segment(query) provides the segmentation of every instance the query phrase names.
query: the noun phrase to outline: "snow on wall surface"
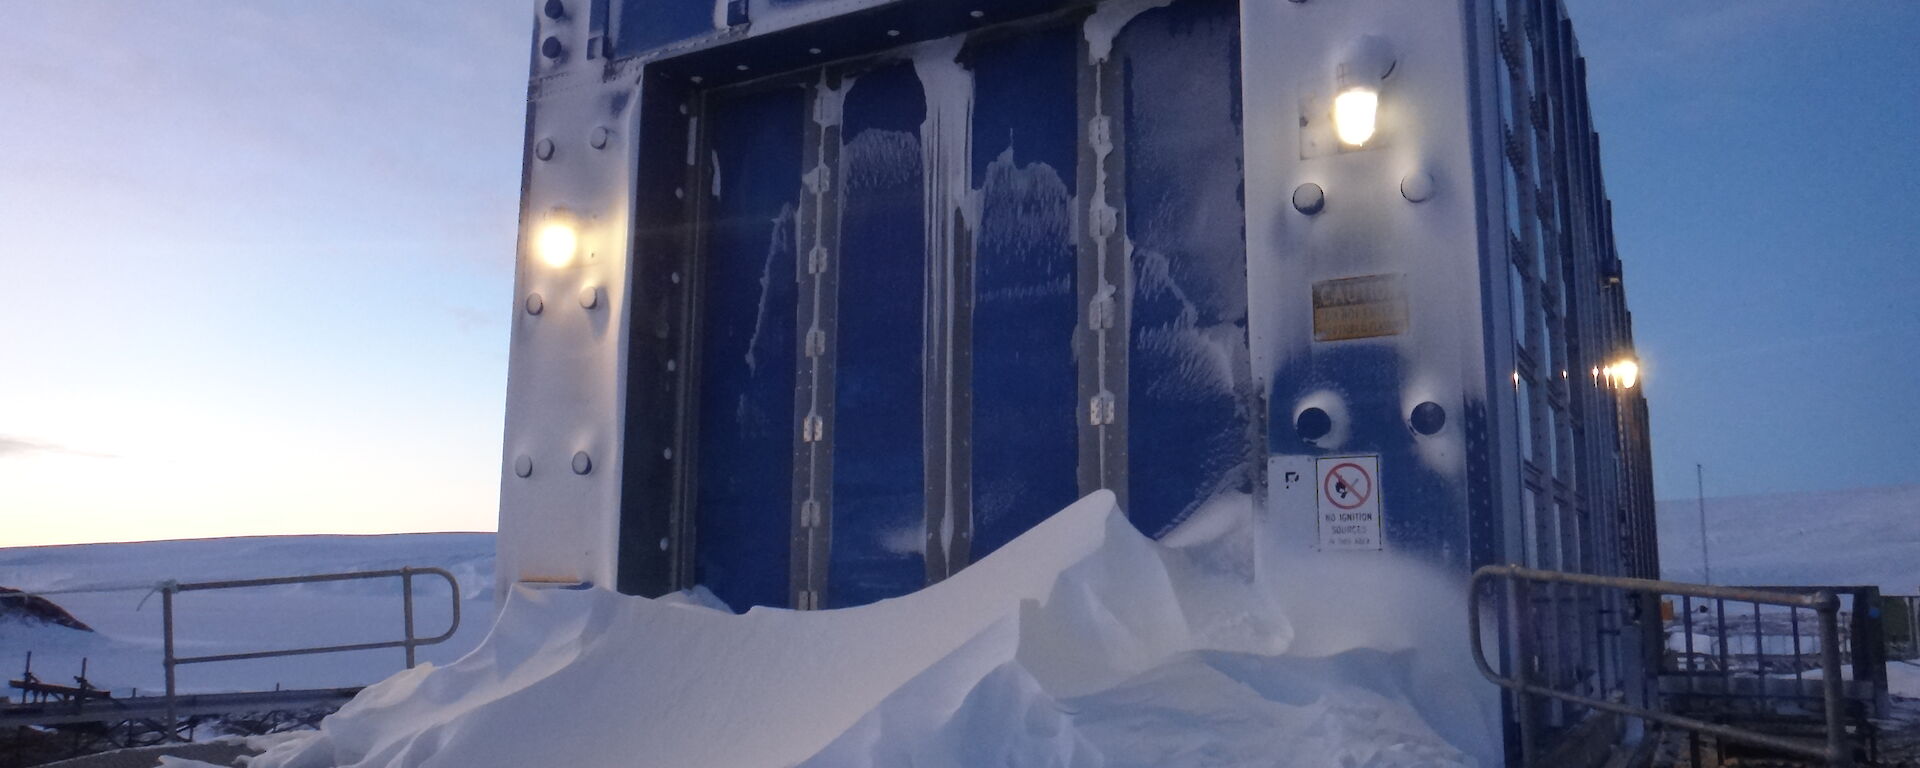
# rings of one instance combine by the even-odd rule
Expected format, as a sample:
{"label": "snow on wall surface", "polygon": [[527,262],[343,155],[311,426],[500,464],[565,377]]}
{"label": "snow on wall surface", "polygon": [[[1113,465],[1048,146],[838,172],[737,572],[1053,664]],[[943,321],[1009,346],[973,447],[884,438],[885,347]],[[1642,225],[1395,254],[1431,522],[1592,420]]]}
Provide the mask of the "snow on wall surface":
{"label": "snow on wall surface", "polygon": [[[1457,696],[1471,671],[1435,633],[1458,638],[1459,594],[1419,585],[1384,594],[1359,622],[1325,623],[1323,592],[1375,579],[1331,563],[1305,563],[1284,589],[1254,588],[1247,505],[1214,505],[1173,536],[1178,548],[1139,535],[1102,491],[1070,506],[976,565],[925,591],[857,608],[806,612],[759,608],[738,616],[680,594],[653,601],[597,589],[515,589],[493,634],[474,653],[447,667],[413,669],[368,690],[313,733],[280,744],[251,763],[256,768],[509,765],[944,766],[1458,766],[1498,764],[1493,713]],[[1395,559],[1393,581],[1425,567]]]}
{"label": "snow on wall surface", "polygon": [[971,140],[974,220],[972,347],[972,557],[980,559],[1078,496],[1076,469],[1079,402],[1074,340],[1078,321],[1075,174],[1080,133],[1076,102],[1061,96],[1076,90],[1078,47],[1073,27],[1063,26],[979,45],[971,54],[973,97]]}
{"label": "snow on wall surface", "polygon": [[[1218,499],[1261,495],[1260,437],[1271,462],[1356,453],[1381,454],[1388,545],[1458,567],[1467,562],[1466,424],[1487,409],[1462,31],[1458,4],[1239,4],[1217,0],[1111,0],[1078,24],[969,44],[961,67],[958,35],[886,52],[832,93],[834,126],[844,129],[833,195],[842,195],[846,294],[886,298],[845,304],[830,344],[842,367],[837,400],[856,403],[825,426],[838,446],[832,493],[834,571],[855,581],[827,591],[835,606],[901,593],[921,584],[931,549],[955,550],[954,513],[930,532],[916,507],[953,511],[967,494],[979,558],[1079,491],[1057,467],[1089,403],[1074,398],[1072,364],[1094,353],[1064,323],[1087,323],[1089,286],[1075,284],[1076,235],[1109,215],[1122,221],[1125,272],[1096,278],[1121,296],[1128,365],[1120,383],[1130,465],[1128,513],[1149,534],[1165,533]],[[522,260],[518,299],[542,293],[550,310],[537,316],[517,307],[502,502],[501,579],[613,583],[622,504],[621,465],[662,459],[622,454],[626,340],[633,330],[626,302],[627,219],[635,190],[681,182],[633,178],[641,66],[584,59],[589,31],[581,21],[540,19],[539,35],[561,35],[570,53],[550,63],[536,54],[529,147],[553,139],[551,159],[529,157],[526,226],[561,205],[592,223],[583,263],[559,272]],[[752,0],[747,24],[716,31],[728,8],[714,3],[623,3],[615,9],[616,55],[649,60],[734,42],[865,9],[894,13],[885,0]],[[726,497],[705,484],[736,486],[765,496],[733,508],[734,527],[708,527],[697,547],[739,535],[733,565],[702,554],[692,571],[738,604],[787,603],[774,592],[793,563],[780,551],[794,510],[783,484],[757,470],[715,479],[699,469],[700,513]],[[1367,151],[1313,154],[1302,150],[1303,103],[1326,96],[1335,60],[1361,34],[1387,34],[1403,62],[1386,88],[1380,137]],[[1411,298],[1407,333],[1385,338],[1313,343],[1309,294],[1315,280],[1381,273],[1400,275]],[[971,414],[932,407],[961,374],[947,329],[897,322],[898,317],[952,318],[961,277],[974,280]],[[710,153],[717,201],[738,197],[743,179],[793,198],[814,181],[797,166],[741,176],[720,150]],[[761,279],[784,270],[782,213],[769,207],[741,220],[758,231],[739,245]],[[1111,72],[1122,81],[1093,106],[1113,135],[1079,124],[1070,64]],[[777,425],[765,435],[699,447],[704,461],[778,467]],[[918,428],[933,433],[970,414],[973,467],[935,449],[915,450]],[[955,264],[955,227],[972,234],[971,274],[928,268],[920,292],[906,286],[905,266]],[[1297,553],[1313,541],[1311,500],[1274,507]],[[1075,166],[1089,145],[1124,177],[1076,190]],[[1448,426],[1435,436],[1413,437],[1405,414],[1429,399],[1446,408]],[[1327,188],[1329,209],[1311,219],[1294,213],[1287,196],[1308,179]],[[1294,417],[1310,404],[1335,414],[1334,432],[1313,442],[1294,434]],[[1431,173],[1434,197],[1416,206],[1398,194],[1402,177]],[[755,371],[792,365],[752,340],[741,362]],[[597,284],[607,300],[584,313],[564,298]],[[764,284],[754,323],[789,312]],[[743,568],[755,571],[751,597],[718,583]],[[688,136],[726,132],[682,108]],[[566,460],[579,450],[599,459],[588,475],[569,473]],[[901,274],[851,263],[880,250]],[[601,150],[582,139],[609,126],[617,135]],[[893,77],[902,94],[866,98]],[[645,41],[628,43],[627,29],[652,24]],[[531,478],[514,474],[520,456],[534,460]]]}
{"label": "snow on wall surface", "polygon": [[[1470,413],[1486,413],[1488,372],[1482,344],[1481,259],[1462,3],[1248,3],[1242,6],[1250,336],[1253,375],[1268,394],[1268,451],[1294,467],[1301,457],[1379,454],[1386,548],[1418,553],[1463,570],[1468,563],[1467,442]],[[1311,294],[1316,282],[1374,275],[1396,276],[1407,296],[1404,334],[1316,342]],[[1332,147],[1329,115],[1336,68],[1366,35],[1385,39],[1397,63],[1380,86],[1379,130],[1363,149],[1344,151]],[[1428,400],[1444,407],[1446,427],[1432,436],[1415,436],[1406,423],[1412,407]],[[1300,184],[1315,183],[1325,192],[1325,209],[1311,216],[1295,210],[1291,195]],[[1296,418],[1309,407],[1332,415],[1332,431],[1316,440],[1296,430]],[[1403,179],[1421,173],[1432,175],[1434,193],[1416,204],[1401,193]]]}
{"label": "snow on wall surface", "polygon": [[831,607],[860,604],[908,591],[925,582],[925,555],[921,548],[927,499],[923,384],[929,265],[935,256],[926,239],[928,168],[924,133],[933,108],[913,62],[896,62],[859,76],[842,102],[841,178],[845,179],[840,228],[840,300],[837,322],[836,416],[828,426],[834,453],[830,572],[837,577],[827,596]]}
{"label": "snow on wall surface", "polygon": [[[1124,139],[1125,215],[1129,274],[1127,399],[1130,512],[1143,531],[1157,535],[1171,529],[1218,492],[1253,492],[1249,431],[1256,407],[1247,354],[1247,253],[1244,233],[1239,78],[1239,8],[1232,2],[1185,0],[1163,7],[1147,6],[1121,28],[1111,47],[1124,80],[1125,103],[1114,111]],[[1087,26],[1090,41],[1102,26],[1090,20]]]}
{"label": "snow on wall surface", "polygon": [[696,476],[704,533],[695,550],[696,563],[710,588],[737,602],[785,603],[788,592],[789,544],[785,519],[793,461],[790,440],[795,428],[794,402],[796,329],[791,321],[797,306],[795,217],[800,193],[801,146],[799,136],[805,94],[797,89],[784,89],[715,102],[710,143],[714,167],[713,216],[703,288],[707,352],[700,367],[698,415],[700,442],[695,454],[711,469]]}

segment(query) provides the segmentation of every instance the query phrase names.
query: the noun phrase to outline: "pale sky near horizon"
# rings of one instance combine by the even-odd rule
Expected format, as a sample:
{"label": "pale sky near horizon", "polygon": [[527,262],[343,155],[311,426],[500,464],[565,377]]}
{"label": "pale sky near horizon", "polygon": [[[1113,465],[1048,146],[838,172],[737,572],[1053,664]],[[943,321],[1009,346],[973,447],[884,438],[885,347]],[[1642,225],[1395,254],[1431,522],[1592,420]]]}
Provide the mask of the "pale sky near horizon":
{"label": "pale sky near horizon", "polygon": [[[11,3],[0,36],[0,374],[0,546],[278,533],[492,530],[495,523],[526,73],[534,0],[308,3],[134,2]],[[1568,0],[1590,67],[1590,86],[1654,420],[1656,487],[1661,498],[1692,495],[1694,462],[1706,463],[1710,496],[1920,483],[1920,297],[1920,191],[1919,119],[1920,3],[1872,2],[1833,6],[1771,0],[1674,4],[1647,0]]]}

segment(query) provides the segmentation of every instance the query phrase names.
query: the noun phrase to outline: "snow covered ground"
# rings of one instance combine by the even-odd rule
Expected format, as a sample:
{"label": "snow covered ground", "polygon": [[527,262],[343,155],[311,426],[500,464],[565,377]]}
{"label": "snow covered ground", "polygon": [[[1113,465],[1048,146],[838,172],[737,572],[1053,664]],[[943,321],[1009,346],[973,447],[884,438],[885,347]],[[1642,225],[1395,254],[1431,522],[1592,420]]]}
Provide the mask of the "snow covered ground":
{"label": "snow covered ground", "polygon": [[[463,590],[463,623],[457,635],[444,644],[419,649],[420,659],[446,663],[467,653],[486,634],[492,615],[493,534],[256,537],[0,549],[0,585],[31,591],[108,587],[116,591],[61,594],[50,598],[96,630],[92,633],[0,619],[0,672],[16,678],[28,650],[33,652],[33,672],[48,682],[69,684],[86,657],[91,681],[116,693],[156,693],[163,687],[161,602],[150,586],[167,579],[183,582],[427,566],[453,571]],[[186,593],[176,596],[176,651],[183,656],[398,639],[403,625],[398,579]],[[356,685],[372,684],[405,666],[402,650],[387,650],[181,666],[178,687],[186,692]],[[416,579],[416,629],[424,637],[441,632],[449,617],[446,587],[438,578]]]}
{"label": "snow covered ground", "polygon": [[[717,611],[703,591],[650,601],[593,589],[516,589],[492,628],[492,535],[316,536],[0,549],[0,584],[34,590],[438,564],[460,574],[468,619],[453,643],[421,651],[432,664],[402,675],[399,650],[182,668],[183,690],[380,683],[314,733],[289,737],[254,764],[263,768],[464,764],[603,764],[643,754],[656,764],[852,766],[913,764],[918,766],[1493,765],[1490,687],[1471,674],[1458,645],[1460,596],[1449,578],[1410,578],[1412,564],[1386,559],[1359,569],[1333,557],[1255,572],[1251,509],[1243,500],[1208,511],[1158,543],[1138,535],[1103,493],[1082,501],[947,582],[913,595],[840,612]],[[1913,591],[1920,551],[1920,486],[1833,493],[1709,500],[1716,583],[1875,583],[1891,591]],[[399,630],[398,589],[386,582],[181,595],[182,653],[208,653],[382,638]],[[0,622],[0,664],[34,648],[41,677],[61,682],[89,655],[94,680],[120,690],[160,686],[158,602],[136,590],[59,596],[56,600],[100,633]],[[1698,579],[1695,508],[1683,501],[1662,504],[1663,561],[1668,578]],[[445,616],[436,583],[421,582],[422,633],[434,632]],[[1888,670],[1896,695],[1920,695],[1920,667],[1895,663]],[[1396,593],[1391,599],[1353,602],[1327,595]]]}
{"label": "snow covered ground", "polygon": [[[1712,581],[1719,585],[1878,585],[1885,594],[1920,594],[1920,484],[1838,491],[1715,498],[1706,499]],[[1672,499],[1658,502],[1658,530],[1662,575],[1668,579],[1692,582],[1703,581],[1698,505],[1695,499]]]}
{"label": "snow covered ground", "polygon": [[[402,673],[369,690],[312,733],[296,735],[250,763],[255,768],[320,768],[327,766],[531,765],[920,766],[1450,766],[1493,765],[1494,729],[1488,692],[1459,655],[1461,599],[1442,577],[1374,601],[1398,621],[1378,622],[1364,604],[1347,605],[1359,623],[1296,622],[1294,608],[1353,587],[1337,567],[1303,569],[1282,590],[1252,580],[1247,505],[1217,509],[1198,527],[1213,535],[1176,536],[1178,547],[1145,539],[1120,515],[1109,492],[1087,497],[949,580],[910,595],[848,610],[805,612],[756,608],[741,616],[713,608],[697,593],[650,601],[595,589],[514,589],[496,629],[475,652],[451,665]],[[1374,560],[1373,569],[1418,568],[1391,560]],[[1335,574],[1341,583],[1314,581],[1315,572]],[[1429,624],[1443,614],[1447,633]]]}

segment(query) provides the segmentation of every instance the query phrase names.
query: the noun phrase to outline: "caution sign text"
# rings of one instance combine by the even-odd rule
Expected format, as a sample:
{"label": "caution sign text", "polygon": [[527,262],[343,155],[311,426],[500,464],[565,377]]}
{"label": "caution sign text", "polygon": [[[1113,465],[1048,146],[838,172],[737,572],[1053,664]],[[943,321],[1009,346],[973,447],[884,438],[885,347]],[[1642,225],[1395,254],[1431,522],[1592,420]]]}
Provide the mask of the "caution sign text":
{"label": "caution sign text", "polygon": [[1316,460],[1319,548],[1323,550],[1383,550],[1378,456],[1348,457],[1320,458]]}
{"label": "caution sign text", "polygon": [[1314,282],[1312,289],[1313,325],[1315,341],[1332,341],[1396,335],[1406,332],[1408,319],[1407,304],[1400,274],[1383,274]]}

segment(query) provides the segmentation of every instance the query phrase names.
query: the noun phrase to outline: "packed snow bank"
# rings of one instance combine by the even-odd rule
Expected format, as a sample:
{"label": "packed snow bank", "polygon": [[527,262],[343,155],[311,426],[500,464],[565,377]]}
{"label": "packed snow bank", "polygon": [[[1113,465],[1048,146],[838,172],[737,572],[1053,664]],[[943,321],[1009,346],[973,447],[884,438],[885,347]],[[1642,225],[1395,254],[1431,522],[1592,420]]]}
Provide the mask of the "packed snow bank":
{"label": "packed snow bank", "polygon": [[1249,505],[1213,536],[1189,536],[1180,549],[1138,535],[1104,491],[1087,497],[953,578],[912,595],[852,609],[806,612],[757,608],[740,616],[703,606],[701,599],[647,600],[596,590],[513,590],[492,633],[473,653],[447,667],[412,669],[369,689],[312,733],[277,746],[252,762],[254,768],[534,765],[842,766],[1445,766],[1489,765],[1490,723],[1476,712],[1473,692],[1439,683],[1432,669],[1460,669],[1460,658],[1437,664],[1412,650],[1352,647],[1323,637],[1320,653],[1301,653],[1281,605],[1252,584]]}

